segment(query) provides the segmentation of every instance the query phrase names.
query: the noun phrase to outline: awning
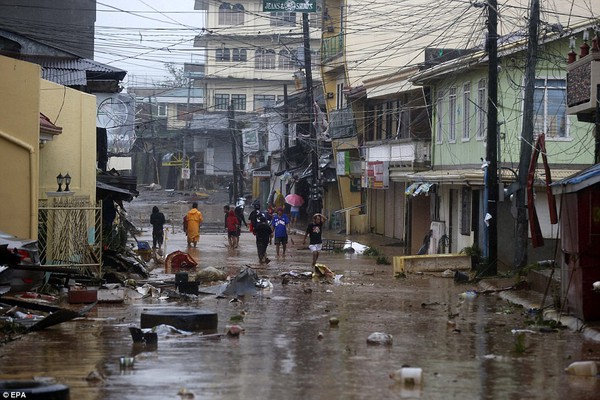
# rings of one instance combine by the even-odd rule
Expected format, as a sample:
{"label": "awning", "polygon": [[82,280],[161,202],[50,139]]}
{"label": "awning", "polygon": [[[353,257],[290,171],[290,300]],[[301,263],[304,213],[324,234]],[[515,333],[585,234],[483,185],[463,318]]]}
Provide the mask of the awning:
{"label": "awning", "polygon": [[405,193],[408,197],[409,195],[416,196],[422,194],[428,194],[431,187],[436,184],[432,182],[415,182],[406,188]]}

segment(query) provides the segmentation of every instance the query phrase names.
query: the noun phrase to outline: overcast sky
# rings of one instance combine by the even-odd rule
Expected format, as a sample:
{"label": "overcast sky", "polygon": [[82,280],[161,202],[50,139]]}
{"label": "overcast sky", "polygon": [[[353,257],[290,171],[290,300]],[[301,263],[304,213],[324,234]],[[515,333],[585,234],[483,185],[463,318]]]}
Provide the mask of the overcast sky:
{"label": "overcast sky", "polygon": [[167,74],[164,63],[173,63],[181,67],[184,63],[199,59],[199,50],[193,48],[193,39],[204,25],[204,12],[194,10],[194,0],[98,0],[97,7],[95,49],[95,60],[128,71],[126,83],[133,84],[145,84],[162,81]]}

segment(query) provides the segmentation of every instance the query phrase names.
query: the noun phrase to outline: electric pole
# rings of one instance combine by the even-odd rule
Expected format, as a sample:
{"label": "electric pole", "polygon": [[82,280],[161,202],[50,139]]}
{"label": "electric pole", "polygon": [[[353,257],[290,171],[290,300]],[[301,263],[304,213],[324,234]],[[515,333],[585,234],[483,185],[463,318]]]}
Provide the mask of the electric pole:
{"label": "electric pole", "polygon": [[497,88],[498,72],[497,43],[497,0],[488,0],[488,34],[487,41],[488,63],[488,86],[487,137],[486,158],[488,162],[487,171],[487,180],[486,184],[488,192],[487,201],[487,212],[490,218],[485,217],[488,223],[487,230],[487,251],[488,265],[483,275],[497,275],[497,213],[498,191],[498,180],[497,173],[498,169],[497,132],[498,128],[497,119]]}
{"label": "electric pole", "polygon": [[535,75],[538,45],[539,9],[539,0],[531,0],[527,55],[526,55],[523,121],[521,136],[521,147],[518,174],[518,188],[516,192],[516,208],[517,212],[516,225],[516,238],[514,260],[513,267],[518,270],[522,269],[527,264],[528,242],[528,227],[526,201],[526,191],[528,171],[529,164],[532,156],[533,132],[534,128],[533,115],[533,105],[535,86]]}
{"label": "electric pole", "polygon": [[228,111],[228,125],[230,133],[232,150],[232,162],[233,184],[233,199],[235,204],[238,195],[238,176],[237,171],[238,167],[237,158],[237,144],[235,128],[235,115],[234,111],[233,100],[232,100],[229,106]]}
{"label": "electric pole", "polygon": [[315,127],[313,125],[313,106],[314,102],[313,97],[312,66],[311,57],[308,13],[302,13],[303,30],[304,52],[304,57],[306,80],[306,94],[307,116],[309,121],[310,139],[314,147],[313,148],[311,154],[312,175],[311,192],[308,208],[309,214],[321,212],[321,199],[320,195],[318,145]]}

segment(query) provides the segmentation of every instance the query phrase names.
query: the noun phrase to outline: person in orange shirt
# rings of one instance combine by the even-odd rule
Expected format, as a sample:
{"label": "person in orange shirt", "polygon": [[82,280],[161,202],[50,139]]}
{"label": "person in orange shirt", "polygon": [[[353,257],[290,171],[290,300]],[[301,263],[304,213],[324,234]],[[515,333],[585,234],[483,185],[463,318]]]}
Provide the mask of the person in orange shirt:
{"label": "person in orange shirt", "polygon": [[192,247],[190,246],[196,247],[199,239],[200,230],[200,226],[203,221],[203,217],[202,213],[198,209],[198,205],[195,201],[192,205],[192,207],[185,217],[186,221],[186,227],[187,243],[188,247]]}

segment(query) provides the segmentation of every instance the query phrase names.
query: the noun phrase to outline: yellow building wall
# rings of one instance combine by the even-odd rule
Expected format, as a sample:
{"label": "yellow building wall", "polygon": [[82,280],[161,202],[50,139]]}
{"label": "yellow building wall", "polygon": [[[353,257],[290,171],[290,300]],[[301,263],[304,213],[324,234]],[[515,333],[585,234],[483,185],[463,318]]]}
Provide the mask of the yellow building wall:
{"label": "yellow building wall", "polygon": [[0,172],[0,197],[1,201],[0,212],[0,230],[20,237],[37,238],[38,164],[39,146],[40,78],[42,69],[37,65],[0,56]]}
{"label": "yellow building wall", "polygon": [[43,199],[47,197],[46,192],[52,192],[57,190],[56,176],[61,172],[63,176],[68,173],[72,178],[70,188],[77,196],[88,196],[94,204],[96,199],[96,98],[97,97],[41,79],[41,96],[40,110],[45,115],[56,125],[62,128],[62,133],[44,145],[40,152],[40,194]]}

